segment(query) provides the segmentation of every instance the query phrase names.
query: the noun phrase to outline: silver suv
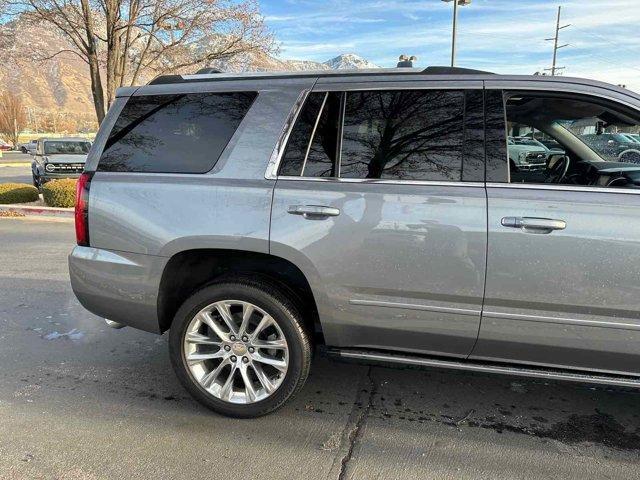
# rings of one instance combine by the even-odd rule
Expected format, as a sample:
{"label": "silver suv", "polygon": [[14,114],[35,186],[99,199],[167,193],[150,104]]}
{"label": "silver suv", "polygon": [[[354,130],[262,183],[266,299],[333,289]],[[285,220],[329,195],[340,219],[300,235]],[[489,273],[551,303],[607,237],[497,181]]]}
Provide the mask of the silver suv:
{"label": "silver suv", "polygon": [[[177,376],[196,399],[217,412],[236,417],[253,417],[275,410],[303,386],[309,372],[313,345],[337,357],[640,387],[640,165],[607,160],[581,139],[586,135],[639,131],[640,96],[623,89],[594,81],[559,77],[498,76],[481,72],[436,68],[231,75],[217,73],[159,77],[147,86],[120,89],[92,147],[80,182],[76,210],[77,245],[69,257],[72,286],[82,305],[117,327],[125,325],[160,334],[170,329],[170,353]],[[562,146],[537,169],[520,169],[508,156],[507,137],[545,136]]]}

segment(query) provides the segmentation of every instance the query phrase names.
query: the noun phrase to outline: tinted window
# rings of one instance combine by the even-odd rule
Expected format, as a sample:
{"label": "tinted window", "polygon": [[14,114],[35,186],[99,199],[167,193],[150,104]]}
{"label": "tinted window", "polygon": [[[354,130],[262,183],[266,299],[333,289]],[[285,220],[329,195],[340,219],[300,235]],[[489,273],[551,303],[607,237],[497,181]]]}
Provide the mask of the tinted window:
{"label": "tinted window", "polygon": [[462,171],[462,181],[469,182],[484,182],[485,178],[484,122],[484,94],[482,90],[470,90],[465,92],[465,102],[464,141]]}
{"label": "tinted window", "polygon": [[116,122],[107,142],[97,170],[110,171],[188,173],[205,173],[213,167],[255,98],[257,93],[240,92],[142,96],[130,98]]}
{"label": "tinted window", "polygon": [[326,177],[334,176],[338,144],[340,94],[318,92],[309,95],[292,131],[281,164],[279,174],[286,176]]}
{"label": "tinted window", "polygon": [[485,93],[485,132],[486,154],[486,182],[508,182],[507,154],[507,147],[505,139],[505,112],[503,94],[502,90],[487,90]]}
{"label": "tinted window", "polygon": [[340,176],[346,178],[356,178],[445,181],[461,181],[464,110],[464,93],[460,91],[368,91],[368,92],[347,92],[344,119]]}

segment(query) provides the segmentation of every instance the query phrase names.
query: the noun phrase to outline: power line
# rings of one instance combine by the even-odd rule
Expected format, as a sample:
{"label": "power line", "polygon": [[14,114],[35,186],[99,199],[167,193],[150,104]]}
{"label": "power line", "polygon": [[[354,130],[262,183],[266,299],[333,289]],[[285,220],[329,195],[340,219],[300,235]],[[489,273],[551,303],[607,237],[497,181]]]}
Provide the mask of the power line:
{"label": "power line", "polygon": [[561,12],[561,6],[558,7],[557,21],[555,32],[555,36],[552,38],[544,39],[547,41],[554,41],[553,56],[552,67],[548,69],[545,69],[545,71],[551,71],[551,75],[554,76],[556,75],[556,71],[564,69],[566,67],[557,67],[556,64],[557,58],[557,54],[558,50],[569,46],[569,44],[558,45],[559,41],[559,36],[560,30],[564,29],[572,25],[570,24],[560,26]]}

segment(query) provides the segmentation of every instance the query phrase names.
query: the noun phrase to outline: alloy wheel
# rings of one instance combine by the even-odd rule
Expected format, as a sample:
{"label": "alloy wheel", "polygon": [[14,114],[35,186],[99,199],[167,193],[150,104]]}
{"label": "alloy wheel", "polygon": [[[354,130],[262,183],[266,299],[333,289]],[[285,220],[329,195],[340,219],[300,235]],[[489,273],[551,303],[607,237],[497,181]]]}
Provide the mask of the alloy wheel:
{"label": "alloy wheel", "polygon": [[271,315],[252,303],[235,300],[224,300],[210,304],[198,312],[189,323],[184,336],[183,343],[184,359],[190,373],[202,388],[218,399],[235,404],[245,404],[254,403],[265,399],[275,392],[285,377],[289,364],[289,351],[286,339],[280,327]]}

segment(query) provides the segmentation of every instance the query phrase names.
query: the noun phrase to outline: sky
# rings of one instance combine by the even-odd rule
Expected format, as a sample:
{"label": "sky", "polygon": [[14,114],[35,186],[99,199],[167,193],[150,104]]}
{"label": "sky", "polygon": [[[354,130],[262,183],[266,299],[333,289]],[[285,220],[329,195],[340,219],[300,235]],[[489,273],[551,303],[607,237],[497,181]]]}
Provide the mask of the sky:
{"label": "sky", "polygon": [[[472,0],[470,5],[459,8],[457,54],[457,66],[493,71],[497,73],[530,74],[551,67],[553,43],[544,39],[554,37],[558,5],[562,5],[562,24],[572,24],[561,31],[560,42],[569,46],[558,51],[558,66],[564,66],[563,75],[586,77],[624,85],[640,93],[640,0]],[[354,53],[382,67],[394,67],[400,54],[417,55],[416,67],[450,64],[452,4],[437,0],[327,0],[323,1],[301,0],[261,0],[260,5],[267,24],[280,42],[279,58],[324,61],[343,53]]]}

